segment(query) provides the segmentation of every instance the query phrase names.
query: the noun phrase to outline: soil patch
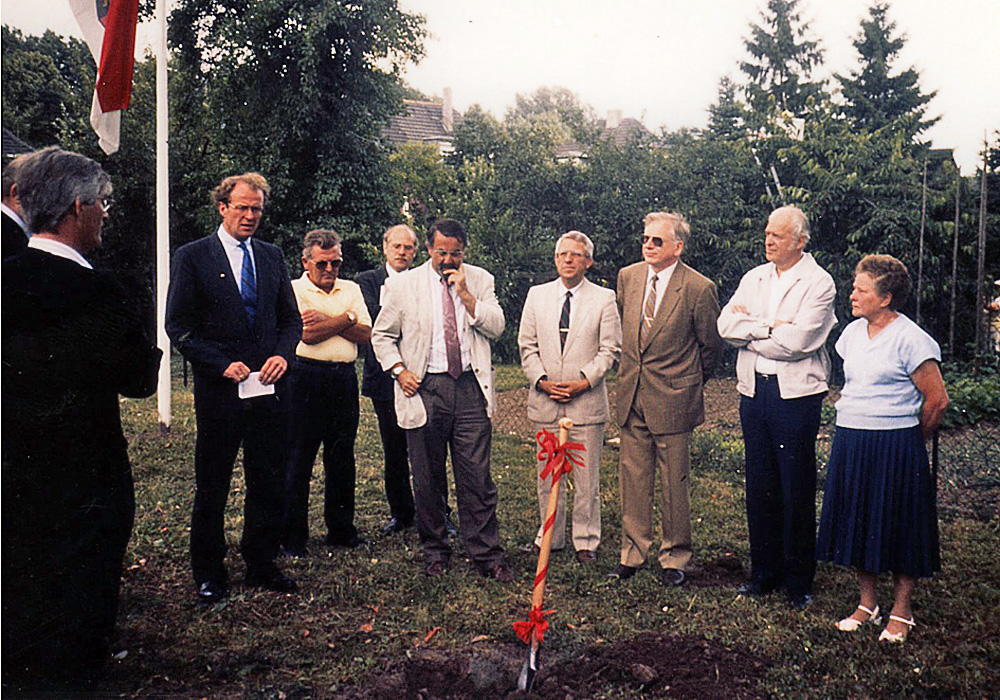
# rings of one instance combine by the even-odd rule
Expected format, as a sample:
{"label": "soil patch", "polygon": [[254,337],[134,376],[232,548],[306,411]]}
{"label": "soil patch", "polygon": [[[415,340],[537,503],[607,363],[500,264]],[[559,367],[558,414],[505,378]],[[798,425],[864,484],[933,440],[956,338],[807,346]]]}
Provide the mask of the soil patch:
{"label": "soil patch", "polygon": [[748,577],[741,561],[734,553],[728,552],[709,562],[700,564],[697,569],[687,573],[685,584],[687,588],[737,587],[745,583]]}
{"label": "soil patch", "polygon": [[596,645],[575,658],[557,660],[544,657],[533,691],[528,693],[517,690],[517,677],[526,654],[525,646],[512,644],[480,645],[469,650],[449,653],[431,649],[412,652],[404,658],[393,660],[358,686],[338,696],[338,700],[399,700],[404,697],[422,700],[454,700],[496,698],[511,700],[560,700],[592,698],[611,689],[641,691],[645,697],[702,700],[754,700],[771,697],[759,687],[772,661],[743,649],[696,637],[646,634],[611,645]]}

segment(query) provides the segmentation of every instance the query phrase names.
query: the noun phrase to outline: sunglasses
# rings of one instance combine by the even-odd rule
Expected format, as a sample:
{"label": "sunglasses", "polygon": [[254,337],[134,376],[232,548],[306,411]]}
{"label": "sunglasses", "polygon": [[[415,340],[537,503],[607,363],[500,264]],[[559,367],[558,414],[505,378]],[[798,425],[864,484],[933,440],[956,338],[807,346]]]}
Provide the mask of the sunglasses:
{"label": "sunglasses", "polygon": [[328,267],[332,269],[340,268],[342,265],[342,260],[318,260],[311,263],[317,268],[324,271],[328,269]]}
{"label": "sunglasses", "polygon": [[657,236],[641,235],[641,244],[644,245],[651,242],[654,247],[661,247],[664,243],[664,238]]}

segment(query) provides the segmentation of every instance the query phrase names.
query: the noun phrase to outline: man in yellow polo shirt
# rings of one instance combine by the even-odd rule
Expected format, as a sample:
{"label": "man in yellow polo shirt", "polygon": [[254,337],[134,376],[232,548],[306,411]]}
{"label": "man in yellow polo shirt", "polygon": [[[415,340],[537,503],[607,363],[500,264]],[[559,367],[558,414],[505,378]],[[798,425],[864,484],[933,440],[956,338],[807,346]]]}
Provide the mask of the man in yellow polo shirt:
{"label": "man in yellow polo shirt", "polygon": [[354,526],[355,476],[354,446],[359,418],[359,397],[355,363],[359,344],[369,343],[371,334],[371,321],[359,286],[354,282],[338,278],[342,259],[341,239],[333,230],[314,230],[305,235],[302,262],[305,273],[292,284],[303,324],[302,340],[298,344],[290,375],[289,447],[286,467],[285,510],[282,545],[287,555],[300,556],[307,554],[309,484],[318,448],[322,442],[325,479],[324,517],[327,528],[326,542],[329,546],[354,548],[366,543]]}

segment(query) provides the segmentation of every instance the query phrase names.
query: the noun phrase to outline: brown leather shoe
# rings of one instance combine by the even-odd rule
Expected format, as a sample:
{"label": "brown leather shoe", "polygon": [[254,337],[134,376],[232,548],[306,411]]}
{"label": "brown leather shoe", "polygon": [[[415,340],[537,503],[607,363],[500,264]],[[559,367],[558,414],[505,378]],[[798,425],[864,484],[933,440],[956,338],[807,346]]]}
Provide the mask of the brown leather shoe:
{"label": "brown leather shoe", "polygon": [[427,577],[434,578],[443,576],[447,571],[448,565],[443,559],[435,559],[425,566],[424,572]]}
{"label": "brown leather shoe", "polygon": [[582,564],[593,564],[597,559],[597,552],[589,549],[581,549],[576,554],[576,560]]}
{"label": "brown leather shoe", "polygon": [[502,560],[493,565],[480,569],[480,572],[484,577],[493,579],[499,582],[509,582],[513,581],[514,577],[513,573],[506,561]]}

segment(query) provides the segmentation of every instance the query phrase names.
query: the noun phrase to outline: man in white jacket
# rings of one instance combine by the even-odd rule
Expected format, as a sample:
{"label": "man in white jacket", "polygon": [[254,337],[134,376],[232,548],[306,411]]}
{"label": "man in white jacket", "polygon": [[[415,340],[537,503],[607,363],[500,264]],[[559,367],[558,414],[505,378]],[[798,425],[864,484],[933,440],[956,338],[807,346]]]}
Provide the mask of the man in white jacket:
{"label": "man in white jacket", "polygon": [[765,232],[765,251],[768,262],[746,273],[737,290],[718,318],[720,337],[740,348],[737,361],[737,388],[741,395],[740,414],[745,446],[747,515],[751,552],[751,580],[738,591],[744,595],[763,595],[784,587],[790,606],[800,610],[810,603],[815,566],[815,501],[816,473],[815,442],[820,422],[821,402],[828,389],[830,362],[824,343],[836,322],[834,310],[835,288],[833,279],[804,249],[810,236],[807,217],[798,207],[786,206],[771,212]]}
{"label": "man in white jacket", "polygon": [[456,487],[461,536],[472,562],[483,576],[509,582],[513,577],[500,544],[496,514],[497,490],[490,473],[491,418],[494,402],[490,341],[501,336],[506,323],[495,294],[493,277],[487,270],[462,262],[468,239],[460,222],[441,218],[431,226],[427,243],[429,262],[386,280],[383,305],[373,328],[372,348],[383,370],[390,371],[395,380],[395,407],[398,425],[406,431],[412,474],[418,531],[425,559],[425,574],[430,577],[442,576],[448,569],[452,551],[448,541],[446,525],[446,458],[450,450]]}

